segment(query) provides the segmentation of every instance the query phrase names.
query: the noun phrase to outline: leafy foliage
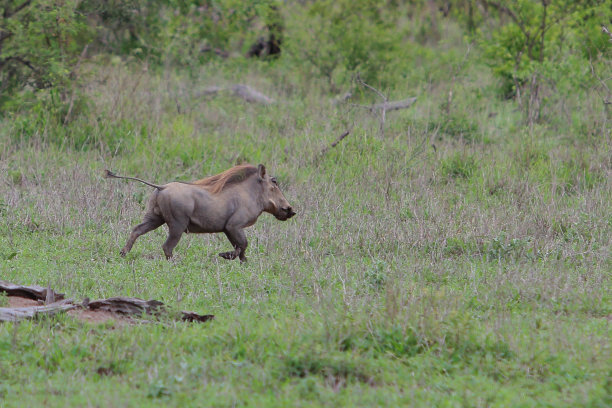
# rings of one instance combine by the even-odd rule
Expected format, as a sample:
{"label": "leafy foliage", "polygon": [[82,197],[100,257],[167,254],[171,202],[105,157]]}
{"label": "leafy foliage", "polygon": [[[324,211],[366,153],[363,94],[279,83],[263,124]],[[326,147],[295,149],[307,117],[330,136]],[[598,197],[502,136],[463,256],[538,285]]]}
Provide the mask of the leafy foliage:
{"label": "leafy foliage", "polygon": [[0,11],[0,105],[17,90],[26,88],[32,91],[54,87],[62,89],[69,84],[72,67],[75,63],[87,39],[88,28],[81,16],[76,13],[77,1],[38,0],[33,1],[6,1]]}
{"label": "leafy foliage", "polygon": [[304,73],[327,79],[332,90],[337,90],[340,84],[345,85],[357,71],[364,81],[373,85],[382,86],[391,85],[387,83],[381,83],[382,75],[394,58],[400,58],[402,34],[395,25],[396,16],[393,5],[382,5],[378,2],[370,0],[360,0],[356,1],[346,0],[335,1],[331,0],[317,0],[305,6],[302,12],[293,15],[290,24],[292,28],[289,34],[288,45],[296,67],[303,64],[312,69]]}
{"label": "leafy foliage", "polygon": [[540,118],[541,103],[543,96],[542,84],[549,82],[556,84],[579,73],[586,63],[585,59],[577,60],[573,57],[577,51],[585,56],[594,57],[607,54],[612,48],[612,43],[596,32],[603,26],[612,22],[612,2],[608,0],[515,0],[503,2],[481,0],[482,5],[497,15],[498,27],[490,32],[479,29],[480,41],[484,54],[492,69],[502,80],[500,92],[506,98],[516,97],[520,104],[524,105],[527,120],[531,123]]}

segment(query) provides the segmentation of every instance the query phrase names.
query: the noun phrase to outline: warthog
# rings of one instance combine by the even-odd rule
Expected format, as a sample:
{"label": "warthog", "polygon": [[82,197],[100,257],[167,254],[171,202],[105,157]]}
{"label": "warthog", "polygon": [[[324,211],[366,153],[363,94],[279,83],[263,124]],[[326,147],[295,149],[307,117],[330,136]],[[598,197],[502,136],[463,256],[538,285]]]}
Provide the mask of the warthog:
{"label": "warthog", "polygon": [[169,229],[168,237],[162,247],[167,259],[171,259],[173,250],[184,232],[197,233],[214,233],[223,232],[234,247],[234,251],[220,253],[219,256],[230,260],[238,257],[241,261],[246,261],[245,251],[247,247],[247,240],[243,229],[253,225],[264,211],[273,214],[278,220],[285,221],[296,214],[279,188],[276,179],[267,175],[265,167],[260,163],[258,167],[251,165],[239,165],[219,174],[190,183],[182,182],[172,182],[160,186],[137,178],[117,176],[109,170],[105,170],[105,177],[136,180],[155,188],[149,200],[143,222],[135,227],[120,254],[124,256],[130,251],[136,239],[140,236],[159,227],[165,223]]}

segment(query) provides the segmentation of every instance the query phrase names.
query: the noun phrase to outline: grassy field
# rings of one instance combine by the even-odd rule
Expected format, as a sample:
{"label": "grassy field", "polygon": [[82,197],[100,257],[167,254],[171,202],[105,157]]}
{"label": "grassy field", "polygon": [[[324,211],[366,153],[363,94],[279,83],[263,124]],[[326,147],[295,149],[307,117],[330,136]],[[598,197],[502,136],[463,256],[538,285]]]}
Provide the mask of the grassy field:
{"label": "grassy field", "polygon": [[[612,166],[610,126],[598,96],[586,89],[547,105],[544,124],[525,126],[515,103],[496,98],[493,79],[485,68],[474,63],[455,79],[447,74],[466,51],[439,49],[442,59],[424,59],[400,86],[388,91],[390,100],[419,96],[412,108],[387,114],[382,135],[379,117],[353,105],[335,105],[318,84],[304,85],[273,65],[211,65],[202,69],[197,81],[169,72],[144,71],[141,66],[105,60],[84,67],[91,79],[83,91],[93,102],[64,127],[43,110],[0,122],[0,279],[22,284],[48,285],[77,299],[128,296],[160,300],[179,309],[215,314],[215,320],[205,324],[165,322],[122,326],[80,322],[68,316],[0,325],[0,406],[305,406],[577,406],[604,407],[612,405],[611,294]],[[265,214],[248,232],[247,264],[221,259],[216,254],[231,248],[223,235],[184,235],[170,263],[163,256],[164,227],[139,239],[126,259],[118,255],[133,226],[140,222],[150,189],[142,184],[102,179],[103,168],[157,182],[198,179],[222,171],[239,162],[265,163],[299,214],[284,224]],[[277,100],[271,107],[249,104],[224,93],[213,97],[201,94],[207,86],[247,83]],[[325,149],[347,128],[352,132],[334,148]],[[452,108],[441,109],[453,89]]]}

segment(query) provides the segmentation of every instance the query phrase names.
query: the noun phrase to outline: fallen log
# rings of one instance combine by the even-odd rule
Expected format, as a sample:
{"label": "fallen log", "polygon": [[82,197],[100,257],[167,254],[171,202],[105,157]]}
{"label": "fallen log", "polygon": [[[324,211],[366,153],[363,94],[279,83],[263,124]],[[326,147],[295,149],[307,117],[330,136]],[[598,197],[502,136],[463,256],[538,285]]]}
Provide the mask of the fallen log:
{"label": "fallen log", "polygon": [[181,320],[189,322],[195,322],[193,321],[201,322],[205,322],[214,319],[214,315],[201,315],[194,312],[186,311],[181,311],[182,316]]}
{"label": "fallen log", "polygon": [[246,85],[240,84],[236,84],[231,88],[234,95],[239,97],[250,103],[259,103],[265,105],[272,105],[275,101],[267,96],[256,90]]}
{"label": "fallen log", "polygon": [[[8,282],[0,281],[0,292],[5,292],[10,296],[21,297],[41,301],[46,301],[47,305],[6,308],[0,308],[0,321],[17,321],[25,319],[37,318],[42,315],[51,315],[77,308],[93,311],[104,311],[127,316],[140,316],[144,314],[156,314],[167,313],[166,306],[158,300],[145,300],[137,298],[123,297],[116,297],[92,301],[86,297],[81,304],[77,304],[71,299],[54,301],[58,299],[63,299],[64,295],[53,291],[51,288],[45,288],[38,286],[28,286],[16,285]],[[202,315],[189,311],[180,311],[180,320],[191,322],[205,322],[213,319],[215,315]]]}
{"label": "fallen log", "polygon": [[21,307],[15,308],[0,308],[0,321],[11,321],[13,322],[28,319],[37,318],[43,315],[52,315],[73,309],[80,306],[74,304],[72,299],[66,299],[61,301],[42,306]]}
{"label": "fallen log", "polygon": [[255,103],[262,104],[267,106],[275,103],[275,100],[247,85],[241,84],[235,84],[228,88],[225,88],[217,86],[213,86],[206,88],[195,95],[197,97],[210,95],[213,96],[223,91],[230,91],[232,95],[240,98],[249,103]]}
{"label": "fallen log", "polygon": [[[164,311],[165,306],[162,302],[155,300],[146,301],[138,298],[118,297],[93,301],[86,301],[83,305],[91,310],[102,310],[114,313],[118,313],[126,315],[132,315],[153,314]],[[214,315],[202,315],[189,311],[181,311],[181,320],[191,322],[205,322],[214,319]]]}
{"label": "fallen log", "polygon": [[10,296],[17,296],[24,297],[36,300],[46,301],[48,299],[60,300],[65,298],[63,293],[54,292],[52,289],[35,285],[29,286],[18,285],[3,281],[0,280],[0,292],[3,292]]}
{"label": "fallen log", "polygon": [[387,112],[397,110],[409,108],[411,106],[417,101],[417,97],[412,97],[403,100],[380,103],[365,107],[370,109],[370,111],[374,111],[383,109]]}
{"label": "fallen log", "polygon": [[111,298],[87,302],[84,306],[92,310],[100,310],[128,315],[140,315],[144,313],[151,314],[159,310],[165,305],[162,302],[155,300],[146,301],[138,298],[118,297]]}

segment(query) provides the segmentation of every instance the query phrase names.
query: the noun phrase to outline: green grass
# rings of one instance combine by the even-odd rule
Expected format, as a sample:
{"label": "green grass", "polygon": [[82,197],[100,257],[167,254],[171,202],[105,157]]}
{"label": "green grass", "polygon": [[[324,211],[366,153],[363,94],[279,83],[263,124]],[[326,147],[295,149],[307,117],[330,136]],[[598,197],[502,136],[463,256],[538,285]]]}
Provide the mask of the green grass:
{"label": "green grass", "polygon": [[[84,91],[92,100],[90,108],[65,127],[43,110],[30,111],[0,125],[0,278],[14,283],[48,285],[77,299],[128,296],[161,300],[174,308],[216,315],[215,320],[199,325],[162,319],[160,323],[128,325],[82,323],[69,316],[0,325],[0,406],[93,406],[517,406],[610,406],[612,390],[611,316],[612,312],[610,240],[612,233],[610,135],[589,127],[590,140],[572,134],[576,126],[524,128],[514,102],[496,100],[493,81],[476,68],[457,81],[451,119],[438,113],[451,83],[440,79],[439,88],[421,94],[413,109],[388,113],[383,138],[377,117],[350,107],[332,105],[320,88],[292,83],[276,86],[273,79],[283,75],[272,66],[243,71],[228,64],[227,71],[205,71],[196,83],[177,76],[135,73],[123,65],[103,67],[105,85],[94,82]],[[150,189],[139,184],[100,178],[104,168],[158,182],[196,179],[222,171],[239,161],[263,162],[276,177],[298,216],[283,224],[264,214],[248,232],[247,264],[219,259],[217,253],[231,249],[224,236],[183,236],[170,263],[163,256],[164,227],[139,239],[125,260],[118,253],[132,228],[141,219]],[[270,107],[246,104],[227,95],[206,99],[197,95],[207,84],[247,82],[283,102]],[[392,91],[399,98],[414,94],[417,79]],[[349,127],[352,134],[321,156],[320,152]],[[433,55],[422,62],[440,70]],[[174,96],[180,97],[182,107],[178,113]],[[93,79],[103,74],[88,67]]]}

